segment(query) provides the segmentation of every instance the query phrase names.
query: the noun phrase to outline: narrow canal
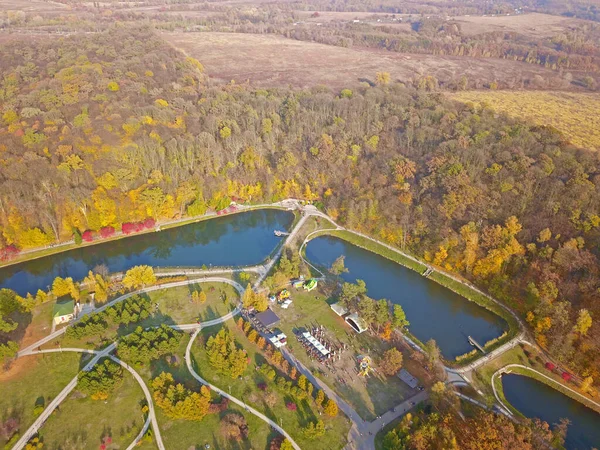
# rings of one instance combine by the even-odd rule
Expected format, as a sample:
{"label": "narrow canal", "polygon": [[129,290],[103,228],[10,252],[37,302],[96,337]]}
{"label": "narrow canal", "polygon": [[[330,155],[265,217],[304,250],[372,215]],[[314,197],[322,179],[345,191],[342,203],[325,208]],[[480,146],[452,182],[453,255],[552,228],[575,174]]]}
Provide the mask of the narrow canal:
{"label": "narrow canal", "polygon": [[469,335],[473,337],[483,346],[487,341],[500,336],[508,327],[503,319],[489,311],[411,270],[381,256],[331,236],[321,236],[309,242],[306,249],[306,256],[311,262],[328,267],[341,255],[345,255],[345,264],[349,272],[342,275],[345,281],[354,282],[358,279],[365,280],[369,296],[375,299],[384,298],[402,306],[410,323],[409,329],[422,343],[432,338],[435,339],[444,357],[450,360],[473,349],[467,340]]}
{"label": "narrow canal", "polygon": [[600,448],[600,415],[589,408],[541,382],[526,376],[511,374],[506,374],[501,377],[504,394],[509,403],[527,417],[532,418],[538,418],[552,425],[558,423],[561,418],[567,418],[570,422],[567,431],[565,446],[568,450],[589,450],[593,448]]}
{"label": "narrow canal", "polygon": [[274,229],[288,230],[293,221],[293,213],[269,208],[222,217],[151,233],[134,236],[72,250],[6,267],[0,269],[0,288],[11,288],[23,296],[28,292],[34,293],[39,289],[46,289],[57,276],[69,276],[76,280],[84,278],[91,269],[102,264],[106,265],[111,273],[125,271],[134,266],[144,264],[159,267],[179,266],[183,267],[218,266],[237,266],[254,265],[260,263],[271,253],[281,238],[274,237]]}

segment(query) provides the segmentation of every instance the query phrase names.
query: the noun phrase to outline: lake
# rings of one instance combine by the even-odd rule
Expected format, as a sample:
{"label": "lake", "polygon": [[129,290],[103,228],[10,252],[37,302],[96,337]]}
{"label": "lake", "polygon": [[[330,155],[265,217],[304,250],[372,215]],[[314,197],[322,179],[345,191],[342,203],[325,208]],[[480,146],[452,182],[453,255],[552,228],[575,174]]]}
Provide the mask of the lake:
{"label": "lake", "polygon": [[502,387],[507,401],[524,415],[530,418],[538,418],[547,422],[551,425],[558,423],[561,418],[567,418],[571,422],[568,428],[565,445],[568,450],[588,450],[595,447],[600,449],[600,415],[582,404],[541,382],[526,376],[514,374],[503,374],[502,379]]}
{"label": "lake", "polygon": [[242,266],[259,264],[270,255],[281,238],[274,236],[274,229],[288,230],[294,219],[292,212],[273,209],[261,209],[202,221],[157,232],[135,235],[124,238],[75,249],[9,266],[0,269],[0,288],[11,288],[23,296],[28,292],[36,293],[38,289],[46,290],[56,276],[64,277],[69,276],[76,280],[82,280],[92,268],[101,264],[106,265],[111,273],[125,271],[133,266],[145,264],[155,267],[165,267],[180,266],[184,267],[219,266]]}
{"label": "lake", "polygon": [[309,241],[306,250],[306,257],[312,262],[328,268],[341,255],[345,255],[345,265],[349,272],[341,275],[346,282],[354,282],[358,279],[365,280],[369,296],[375,299],[384,298],[402,306],[410,322],[409,331],[423,342],[433,338],[437,343],[444,357],[450,360],[474,349],[468,342],[469,334],[483,346],[487,341],[500,336],[509,326],[501,317],[411,270],[384,257],[356,246],[336,237],[328,236],[321,236]]}

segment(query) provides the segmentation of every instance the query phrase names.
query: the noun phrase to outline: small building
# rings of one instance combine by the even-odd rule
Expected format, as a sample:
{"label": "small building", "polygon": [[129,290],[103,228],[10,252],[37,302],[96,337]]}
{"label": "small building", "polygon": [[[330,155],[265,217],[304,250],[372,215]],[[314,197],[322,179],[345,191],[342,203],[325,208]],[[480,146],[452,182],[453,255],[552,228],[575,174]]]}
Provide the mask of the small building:
{"label": "small building", "polygon": [[368,326],[367,322],[363,319],[359,317],[357,313],[353,313],[345,317],[345,321],[359,334],[367,330]]}
{"label": "small building", "polygon": [[281,308],[286,309],[288,309],[291,304],[292,304],[292,300],[291,299],[287,299],[281,304]]}
{"label": "small building", "polygon": [[68,301],[64,301],[58,302],[54,305],[53,312],[53,320],[56,325],[60,324],[67,323],[73,319],[75,315],[75,304],[73,300]]}
{"label": "small building", "polygon": [[343,317],[348,314],[348,311],[341,303],[337,302],[339,303],[335,303],[330,306],[331,308],[338,316]]}
{"label": "small building", "polygon": [[262,326],[266,328],[270,328],[277,325],[280,321],[280,319],[270,308],[264,311],[255,315],[254,317]]}
{"label": "small building", "polygon": [[292,281],[292,287],[296,288],[297,289],[302,288],[303,284],[304,284],[304,280],[303,279],[300,279]]}
{"label": "small building", "polygon": [[406,369],[402,368],[397,375],[403,382],[407,384],[410,388],[415,389],[418,385],[418,379],[408,372]]}
{"label": "small building", "polygon": [[278,296],[278,300],[283,301],[290,298],[290,293],[287,289],[283,289],[283,290],[279,292]]}

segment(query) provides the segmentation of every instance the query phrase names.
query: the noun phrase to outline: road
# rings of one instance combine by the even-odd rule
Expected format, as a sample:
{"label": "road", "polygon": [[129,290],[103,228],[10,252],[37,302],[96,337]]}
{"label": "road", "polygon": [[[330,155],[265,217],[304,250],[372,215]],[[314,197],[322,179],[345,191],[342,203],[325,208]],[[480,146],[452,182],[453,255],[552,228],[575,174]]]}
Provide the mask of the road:
{"label": "road", "polygon": [[266,416],[245,403],[206,381],[198,375],[193,366],[191,359],[191,348],[194,341],[200,332],[200,328],[198,328],[191,337],[186,349],[185,360],[189,371],[194,378],[201,383],[210,387],[210,389],[222,396],[242,407],[247,411],[250,412],[267,423],[285,437],[292,445],[295,450],[301,450],[300,448],[287,432],[275,422]]}

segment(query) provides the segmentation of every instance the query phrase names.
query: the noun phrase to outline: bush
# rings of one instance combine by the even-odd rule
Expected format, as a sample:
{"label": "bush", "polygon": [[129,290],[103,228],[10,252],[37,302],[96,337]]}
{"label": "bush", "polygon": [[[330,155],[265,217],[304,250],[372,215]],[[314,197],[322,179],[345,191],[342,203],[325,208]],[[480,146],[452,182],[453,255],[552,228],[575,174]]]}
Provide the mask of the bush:
{"label": "bush", "polygon": [[143,223],[144,227],[147,229],[152,229],[154,228],[156,224],[156,220],[153,218],[147,218]]}
{"label": "bush", "polygon": [[106,238],[111,237],[115,234],[115,228],[111,226],[107,226],[100,229],[100,234],[102,238]]}
{"label": "bush", "polygon": [[291,402],[287,402],[289,403],[286,403],[286,408],[291,411],[295,411],[297,410],[297,406],[296,403]]}
{"label": "bush", "polygon": [[19,253],[19,249],[13,245],[8,245],[0,250],[0,260],[2,261],[6,261],[15,258]]}

